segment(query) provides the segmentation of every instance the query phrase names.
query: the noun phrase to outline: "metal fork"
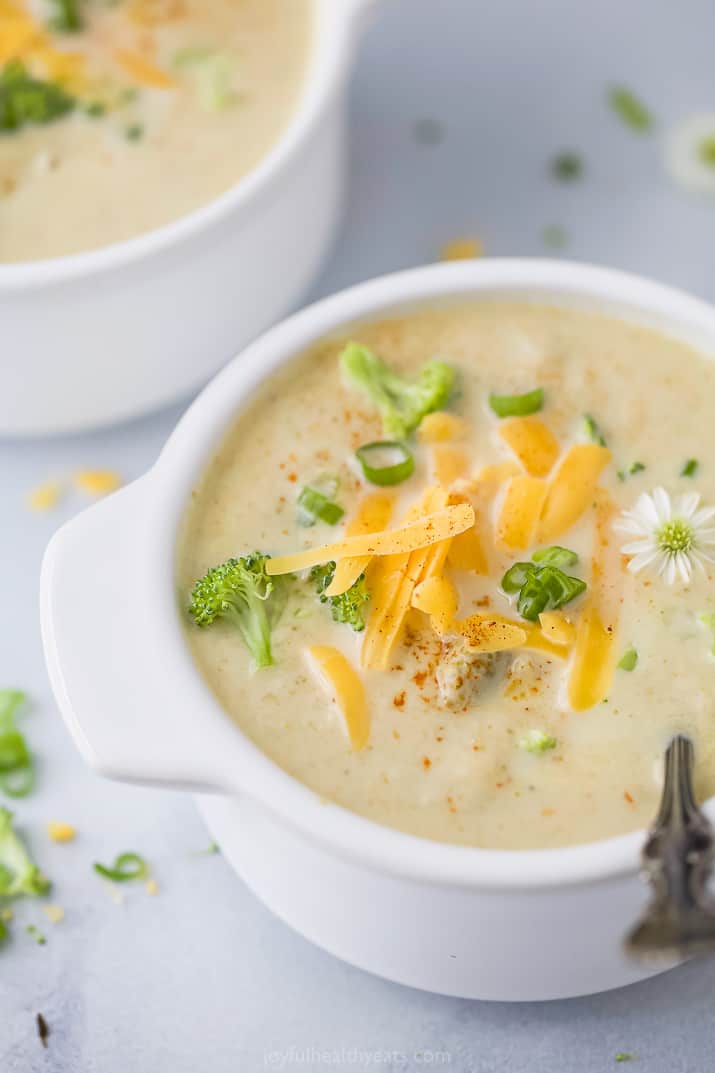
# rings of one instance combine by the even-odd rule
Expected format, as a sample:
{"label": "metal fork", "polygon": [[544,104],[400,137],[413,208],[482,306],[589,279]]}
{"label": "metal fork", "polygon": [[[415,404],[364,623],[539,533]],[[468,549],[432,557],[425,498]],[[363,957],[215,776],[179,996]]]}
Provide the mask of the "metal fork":
{"label": "metal fork", "polygon": [[696,954],[715,952],[715,902],[707,892],[707,883],[715,857],[715,847],[712,826],[696,804],[693,789],[694,748],[691,741],[683,735],[676,735],[670,743],[665,753],[665,774],[660,809],[642,852],[643,874],[652,887],[652,899],[642,918],[627,936],[624,943],[627,954],[640,959],[686,958]]}

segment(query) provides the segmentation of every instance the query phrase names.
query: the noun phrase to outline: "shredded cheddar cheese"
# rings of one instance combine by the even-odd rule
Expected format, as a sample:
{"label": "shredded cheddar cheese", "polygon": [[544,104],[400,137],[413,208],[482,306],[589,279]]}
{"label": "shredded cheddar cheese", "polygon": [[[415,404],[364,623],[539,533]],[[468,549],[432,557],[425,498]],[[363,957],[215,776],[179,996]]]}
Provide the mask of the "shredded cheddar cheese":
{"label": "shredded cheddar cheese", "polygon": [[468,504],[459,504],[445,508],[400,528],[373,534],[362,534],[301,552],[269,559],[266,564],[266,571],[269,576],[298,572],[326,562],[359,556],[374,556],[401,555],[425,548],[458,534],[474,524],[474,509]]}
{"label": "shredded cheddar cheese", "polygon": [[343,716],[351,745],[354,750],[358,751],[365,747],[369,738],[370,726],[364,687],[358,674],[344,655],[338,650],[330,646],[312,646],[306,650],[319,676],[328,687]]}

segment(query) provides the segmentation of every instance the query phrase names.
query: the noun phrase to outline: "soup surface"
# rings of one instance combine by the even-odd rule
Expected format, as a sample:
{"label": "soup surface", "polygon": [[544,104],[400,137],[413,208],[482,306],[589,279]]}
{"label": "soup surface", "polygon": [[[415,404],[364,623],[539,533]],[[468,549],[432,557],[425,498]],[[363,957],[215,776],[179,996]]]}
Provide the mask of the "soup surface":
{"label": "soup surface", "polygon": [[0,262],[24,261],[70,254],[124,240],[165,224],[205,204],[229,189],[270,150],[295,110],[302,89],[311,46],[313,0],[77,0],[0,0]]}
{"label": "soup surface", "polygon": [[[186,623],[190,649],[213,692],[246,734],[280,766],[324,797],[385,825],[442,842],[505,848],[549,847],[600,839],[648,824],[658,807],[663,750],[674,730],[684,729],[696,743],[698,793],[715,794],[715,594],[711,561],[715,532],[707,505],[715,502],[715,366],[688,346],[638,326],[582,311],[485,302],[425,311],[357,327],[346,360],[344,339],[327,340],[270,379],[236,421],[193,495],[180,541],[178,567],[182,601],[188,606],[195,581],[216,565],[257,549],[273,557],[338,543],[311,556],[264,563],[276,587],[262,606],[273,610],[271,665],[256,669],[237,617],[214,617],[206,587],[197,589]],[[421,387],[407,395],[397,418],[384,401],[401,391],[372,354]],[[325,560],[339,563],[333,581],[351,582],[348,595],[320,603]],[[354,382],[367,353],[372,373],[372,395]],[[400,439],[403,447],[359,452],[362,445]],[[424,365],[437,357],[457,375],[449,398],[443,365]],[[421,409],[446,405],[446,412],[429,415],[410,431]]]}

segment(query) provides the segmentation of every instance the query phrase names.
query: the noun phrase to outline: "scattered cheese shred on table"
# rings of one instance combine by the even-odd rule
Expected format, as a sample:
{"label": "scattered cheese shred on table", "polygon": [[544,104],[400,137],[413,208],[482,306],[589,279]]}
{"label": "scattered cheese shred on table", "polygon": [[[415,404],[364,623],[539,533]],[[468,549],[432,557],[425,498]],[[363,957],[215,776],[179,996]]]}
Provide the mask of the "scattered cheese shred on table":
{"label": "scattered cheese shred on table", "polygon": [[61,906],[50,904],[43,907],[45,915],[52,924],[57,924],[63,921],[65,917],[65,911]]}
{"label": "scattered cheese shred on table", "polygon": [[27,502],[30,509],[36,512],[42,512],[49,511],[55,508],[61,499],[64,490],[61,482],[54,480],[50,480],[43,483],[28,493],[27,498]]}
{"label": "scattered cheese shred on table", "polygon": [[474,259],[481,257],[484,253],[484,249],[483,244],[479,238],[473,237],[462,237],[449,241],[442,246],[440,252],[440,259],[443,261],[452,261]]}
{"label": "scattered cheese shred on table", "polygon": [[74,478],[75,485],[81,490],[91,495],[99,496],[111,493],[121,487],[123,483],[123,479],[116,471],[108,469],[84,469],[75,471]]}
{"label": "scattered cheese shred on table", "polygon": [[48,834],[51,840],[57,843],[65,843],[73,841],[76,836],[76,829],[71,825],[67,823],[51,821],[47,825]]}
{"label": "scattered cheese shred on table", "polygon": [[151,878],[146,881],[145,885],[145,889],[147,893],[151,896],[156,896],[159,892],[159,888],[158,884],[156,880]]}

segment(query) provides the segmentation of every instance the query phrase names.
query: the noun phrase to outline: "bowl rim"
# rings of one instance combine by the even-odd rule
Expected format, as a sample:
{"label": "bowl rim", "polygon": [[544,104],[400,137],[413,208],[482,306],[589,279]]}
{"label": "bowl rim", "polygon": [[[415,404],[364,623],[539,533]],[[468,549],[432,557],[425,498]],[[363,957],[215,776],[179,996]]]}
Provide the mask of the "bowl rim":
{"label": "bowl rim", "polygon": [[[207,386],[182,417],[149,476],[152,487],[150,519],[143,519],[151,561],[169,561],[161,585],[165,630],[164,641],[172,645],[174,667],[188,690],[204,702],[196,748],[210,749],[211,726],[229,718],[204,681],[186,643],[177,612],[173,555],[166,557],[167,545],[176,550],[179,527],[192,488],[230,425],[257,388],[273,372],[319,340],[394,311],[439,302],[491,298],[531,300],[584,308],[601,308],[604,312],[643,322],[663,318],[657,328],[700,347],[715,358],[715,307],[683,292],[636,275],[589,264],[539,259],[488,259],[477,261],[431,265],[373,279],[328,297],[285,320],[247,347]],[[221,787],[228,793],[248,793],[303,834],[351,860],[358,859],[381,871],[437,884],[504,889],[543,888],[595,882],[635,873],[645,832],[640,830],[593,842],[551,849],[515,850],[486,849],[436,842],[390,828],[326,801],[275,764],[235,725],[235,752],[228,766],[237,773]],[[715,798],[710,799],[705,808],[715,820]],[[226,756],[216,766],[226,771]]]}
{"label": "bowl rim", "polygon": [[[266,154],[235,183],[220,195],[167,223],[127,239],[72,254],[30,261],[0,262],[0,294],[71,281],[112,271],[155,256],[196,237],[220,223],[230,214],[254,211],[256,201],[272,188],[323,120],[324,113],[338,93],[350,67],[349,61],[358,19],[377,0],[341,0],[342,7],[332,7],[323,0],[314,0],[311,48],[298,104],[285,126]],[[326,25],[333,31],[324,35]]]}

